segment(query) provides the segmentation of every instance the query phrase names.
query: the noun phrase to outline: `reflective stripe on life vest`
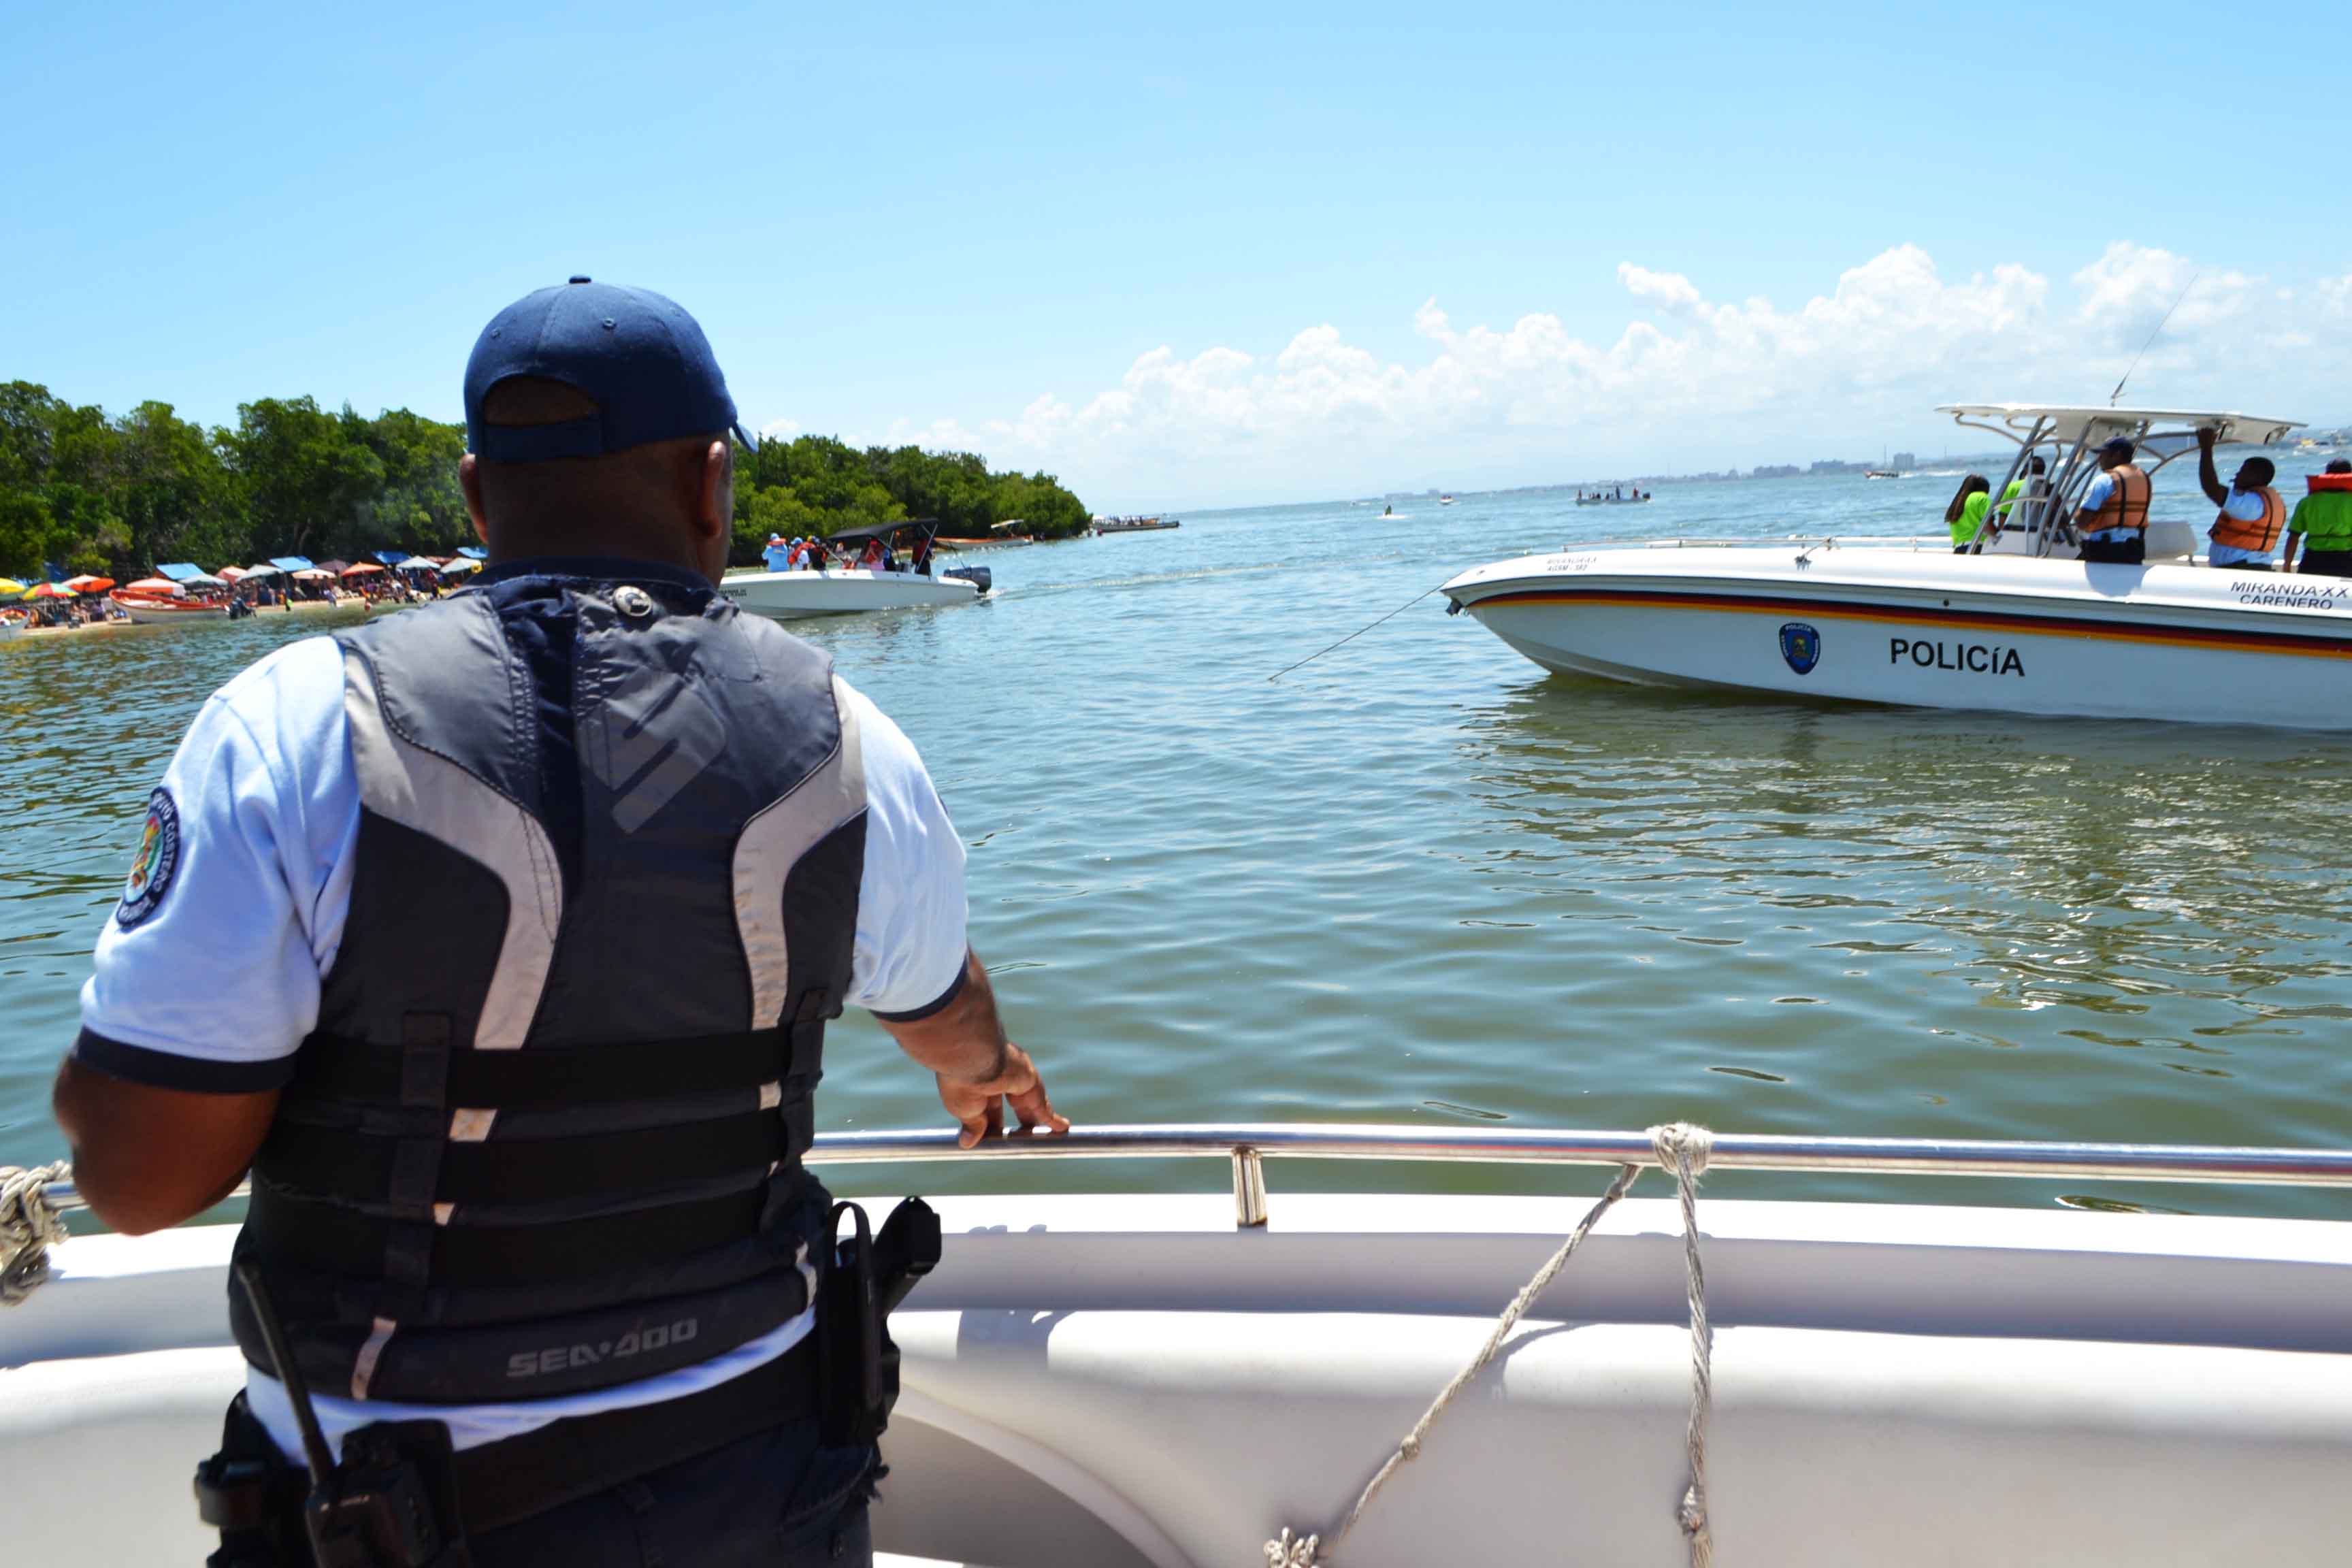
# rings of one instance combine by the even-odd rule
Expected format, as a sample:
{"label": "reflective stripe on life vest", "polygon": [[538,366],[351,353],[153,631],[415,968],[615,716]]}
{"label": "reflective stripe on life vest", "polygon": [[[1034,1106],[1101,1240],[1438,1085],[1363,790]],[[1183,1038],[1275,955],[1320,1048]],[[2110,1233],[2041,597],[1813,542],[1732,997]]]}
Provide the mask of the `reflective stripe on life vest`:
{"label": "reflective stripe on life vest", "polygon": [[2126,463],[2107,471],[2107,477],[2115,481],[2105,500],[2087,525],[2093,532],[2114,529],[2145,531],[2150,495],[2150,480],[2135,464]]}
{"label": "reflective stripe on life vest", "polygon": [[2260,520],[2250,521],[2232,517],[2225,510],[2218,516],[2209,536],[2215,545],[2266,553],[2275,546],[2286,520],[2285,503],[2273,487],[2264,486],[2249,492],[2261,497],[2264,509]]}

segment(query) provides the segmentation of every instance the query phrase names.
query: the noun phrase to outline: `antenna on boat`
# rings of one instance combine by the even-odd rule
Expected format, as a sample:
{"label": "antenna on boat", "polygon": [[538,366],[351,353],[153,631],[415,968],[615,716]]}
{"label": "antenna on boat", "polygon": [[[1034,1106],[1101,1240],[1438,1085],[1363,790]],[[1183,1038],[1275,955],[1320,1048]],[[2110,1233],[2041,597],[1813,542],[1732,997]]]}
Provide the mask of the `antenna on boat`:
{"label": "antenna on boat", "polygon": [[2110,396],[2110,408],[2116,406],[2126,382],[2171,317],[2201,274],[2200,268],[2192,272],[2192,276],[2172,305],[2159,321],[2116,384]]}

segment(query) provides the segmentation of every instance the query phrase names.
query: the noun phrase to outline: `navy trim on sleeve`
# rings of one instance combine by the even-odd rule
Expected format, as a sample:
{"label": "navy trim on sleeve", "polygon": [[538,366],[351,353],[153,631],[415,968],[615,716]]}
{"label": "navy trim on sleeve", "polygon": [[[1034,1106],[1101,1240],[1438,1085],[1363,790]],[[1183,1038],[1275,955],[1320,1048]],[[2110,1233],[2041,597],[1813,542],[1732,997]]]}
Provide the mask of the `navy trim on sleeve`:
{"label": "navy trim on sleeve", "polygon": [[206,1093],[256,1093],[282,1087],[294,1077],[294,1056],[261,1061],[224,1061],[179,1055],[119,1042],[82,1028],[70,1053],[76,1060],[108,1076],[152,1087]]}
{"label": "navy trim on sleeve", "polygon": [[873,1016],[886,1023],[913,1023],[930,1017],[945,1010],[963,991],[968,984],[969,960],[959,965],[954,979],[944,993],[929,1004],[910,1011],[901,1012],[873,1011]]}

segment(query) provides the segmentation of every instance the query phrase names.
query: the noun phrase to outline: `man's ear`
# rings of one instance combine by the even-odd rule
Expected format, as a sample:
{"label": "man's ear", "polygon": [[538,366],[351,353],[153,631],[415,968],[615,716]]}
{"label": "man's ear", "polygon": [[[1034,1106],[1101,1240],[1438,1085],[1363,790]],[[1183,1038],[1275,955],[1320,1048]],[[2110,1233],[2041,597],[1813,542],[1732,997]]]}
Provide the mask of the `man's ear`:
{"label": "man's ear", "polygon": [[703,453],[697,510],[698,530],[707,539],[730,535],[733,523],[733,503],[730,453],[725,438],[713,441]]}
{"label": "man's ear", "polygon": [[483,505],[478,458],[468,451],[462,456],[459,468],[459,479],[468,514],[478,538],[487,546],[488,541],[486,515]]}

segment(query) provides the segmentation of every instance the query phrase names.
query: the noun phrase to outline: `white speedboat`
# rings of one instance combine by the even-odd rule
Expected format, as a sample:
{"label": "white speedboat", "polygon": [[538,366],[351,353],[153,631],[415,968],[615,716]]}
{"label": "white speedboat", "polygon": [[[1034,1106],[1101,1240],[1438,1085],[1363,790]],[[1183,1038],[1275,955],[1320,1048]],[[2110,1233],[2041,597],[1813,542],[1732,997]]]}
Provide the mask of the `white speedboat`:
{"label": "white speedboat", "polygon": [[793,618],[973,602],[985,591],[978,583],[963,576],[859,570],[824,570],[730,574],[720,583],[719,592],[749,611],[774,618]]}
{"label": "white speedboat", "polygon": [[1443,585],[1454,611],[1467,610],[1510,646],[1546,668],[1636,682],[1902,705],[2337,730],[2352,729],[2352,580],[2199,564],[2197,530],[2181,521],[2151,521],[2145,565],[2082,563],[2069,520],[2094,476],[2095,447],[2115,433],[2137,439],[2149,472],[2193,447],[2200,426],[2218,427],[2224,442],[2270,444],[2295,426],[2233,414],[1963,405],[1945,411],[2019,443],[2011,480],[2042,455],[2050,473],[1991,517],[1968,553],[1954,553],[1948,539],[1662,540],[1627,547],[1574,548],[1475,567]]}
{"label": "white speedboat", "polygon": [[[989,567],[943,569],[933,575],[919,572],[850,568],[729,574],[719,584],[719,593],[746,610],[772,618],[784,619],[971,603],[989,593],[993,578]],[[929,520],[916,520],[873,528],[849,530],[827,537],[826,543],[846,552],[878,541],[888,550],[903,539],[918,549],[932,542],[937,525]]]}
{"label": "white speedboat", "polygon": [[[1758,1201],[1736,1195],[1748,1169],[2007,1175],[2076,1194],[2113,1179],[2352,1184],[2352,1152],[1717,1136],[1697,1199],[1695,1268],[1670,1175],[1654,1170],[1599,1223],[1335,1545],[1339,1521],[1439,1391],[1475,1359],[1501,1311],[1585,1215],[1591,1198],[1269,1191],[1262,1156],[1654,1164],[1649,1134],[1258,1126],[1099,1129],[956,1152],[951,1131],[821,1137],[817,1163],[1069,1155],[1206,1156],[1232,1165],[1234,1195],[1022,1194],[939,1199],[946,1255],[891,1321],[905,1361],[875,1530],[882,1551],[994,1568],[1229,1568],[1276,1562],[1367,1568],[1569,1561],[1655,1568],[1685,1562],[1685,1499],[1722,1561],[1749,1568],[2057,1563],[2095,1568],[2231,1562],[2256,1542],[2265,1564],[2338,1565],[2352,1517],[2352,1224],[2052,1207],[2043,1210]],[[0,1451],[21,1497],[11,1561],[58,1564],[195,1563],[207,1549],[188,1486],[245,1372],[225,1321],[230,1226],[197,1225],[139,1239],[82,1235],[52,1247],[48,1279],[0,1315]],[[1283,1531],[1320,1537],[1319,1556],[1267,1554]],[[1699,1364],[1712,1407],[1692,1408]],[[1713,1326],[1693,1333],[1691,1295]]]}

